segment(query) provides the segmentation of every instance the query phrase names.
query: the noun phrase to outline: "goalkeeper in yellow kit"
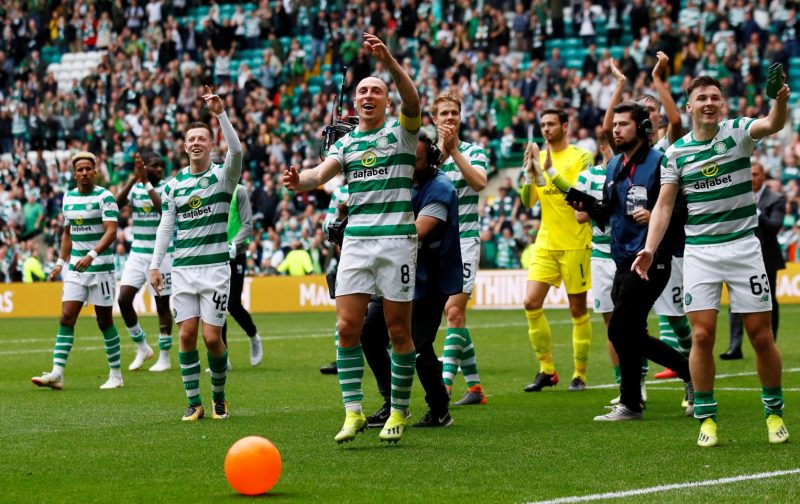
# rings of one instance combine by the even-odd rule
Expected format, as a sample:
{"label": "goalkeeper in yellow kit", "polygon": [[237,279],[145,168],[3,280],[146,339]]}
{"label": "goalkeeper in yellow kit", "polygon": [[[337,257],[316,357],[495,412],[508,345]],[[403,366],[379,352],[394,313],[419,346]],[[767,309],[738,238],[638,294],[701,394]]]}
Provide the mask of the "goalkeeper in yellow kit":
{"label": "goalkeeper in yellow kit", "polygon": [[574,372],[568,391],[585,391],[587,362],[591,341],[591,326],[587,310],[586,293],[591,287],[590,271],[591,229],[588,223],[578,223],[574,209],[567,204],[564,195],[577,181],[579,174],[593,165],[593,156],[588,150],[568,144],[568,116],[562,109],[548,108],[542,112],[540,122],[544,138],[549,146],[546,152],[540,152],[536,144],[530,144],[526,150],[525,170],[526,178],[520,192],[522,203],[529,208],[538,200],[541,205],[541,225],[534,247],[534,258],[530,264],[524,304],[528,325],[529,338],[540,364],[540,369],[532,383],[523,388],[527,392],[539,392],[545,387],[557,385],[559,379],[553,362],[552,349],[552,334],[543,310],[543,303],[551,286],[558,287],[563,280],[567,292],[573,326],[572,337],[573,342]]}

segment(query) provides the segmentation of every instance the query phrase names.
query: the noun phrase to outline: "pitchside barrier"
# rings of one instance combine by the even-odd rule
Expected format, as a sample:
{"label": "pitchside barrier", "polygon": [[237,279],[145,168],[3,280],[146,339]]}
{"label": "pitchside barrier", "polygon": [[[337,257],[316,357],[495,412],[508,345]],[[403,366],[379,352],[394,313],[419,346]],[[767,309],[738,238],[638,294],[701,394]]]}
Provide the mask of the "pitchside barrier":
{"label": "pitchside barrier", "polygon": [[[243,305],[252,313],[280,313],[309,311],[318,312],[333,312],[335,302],[330,299],[323,275],[298,277],[246,277],[242,297]],[[0,318],[27,317],[58,317],[61,313],[60,301],[62,289],[61,282],[0,284]],[[522,309],[527,279],[527,270],[479,270],[470,304],[474,309]],[[780,303],[800,304],[800,263],[790,263],[787,269],[779,272],[777,290]],[[143,289],[135,298],[134,307],[138,314],[156,314],[155,303],[147,291]],[[568,308],[568,301],[563,285],[557,290],[551,289],[545,301],[545,308]],[[84,313],[90,315],[92,307],[84,307]],[[727,292],[723,291],[723,304],[727,303]],[[592,306],[590,290],[588,306]],[[119,312],[115,305],[115,313]]]}

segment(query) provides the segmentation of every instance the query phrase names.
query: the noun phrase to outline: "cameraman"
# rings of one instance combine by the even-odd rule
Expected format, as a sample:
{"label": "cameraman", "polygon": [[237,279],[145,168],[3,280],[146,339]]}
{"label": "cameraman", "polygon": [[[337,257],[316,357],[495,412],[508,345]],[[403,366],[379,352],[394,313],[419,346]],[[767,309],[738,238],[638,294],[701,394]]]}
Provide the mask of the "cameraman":
{"label": "cameraman", "polygon": [[[609,337],[620,359],[621,375],[620,400],[608,414],[595,416],[594,421],[614,421],[638,419],[642,417],[640,378],[643,357],[674,370],[684,382],[691,407],[693,396],[687,358],[647,332],[648,313],[668,282],[671,270],[672,244],[676,239],[665,239],[657,251],[649,274],[650,281],[643,280],[631,268],[638,252],[643,249],[647,236],[649,219],[660,190],[660,170],[663,154],[649,146],[649,138],[653,127],[646,109],[636,102],[624,102],[614,107],[613,132],[614,140],[621,154],[614,156],[608,164],[602,204],[589,209],[590,216],[598,222],[609,222],[611,229],[611,255],[617,266],[612,289],[613,310],[608,328]],[[675,237],[680,224],[671,225],[667,235]],[[575,203],[576,210],[586,210],[582,203]]]}

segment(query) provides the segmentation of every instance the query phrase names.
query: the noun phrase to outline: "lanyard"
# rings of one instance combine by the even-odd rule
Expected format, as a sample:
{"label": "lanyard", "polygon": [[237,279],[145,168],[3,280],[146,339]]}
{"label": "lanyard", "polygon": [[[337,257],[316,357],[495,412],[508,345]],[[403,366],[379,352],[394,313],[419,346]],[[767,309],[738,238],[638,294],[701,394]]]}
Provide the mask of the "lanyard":
{"label": "lanyard", "polygon": [[[631,166],[629,173],[626,178],[629,185],[630,186],[632,186],[632,179],[635,173],[636,168],[636,164],[634,162]],[[627,165],[628,161],[627,159],[623,158],[622,163],[622,169],[624,170]]]}

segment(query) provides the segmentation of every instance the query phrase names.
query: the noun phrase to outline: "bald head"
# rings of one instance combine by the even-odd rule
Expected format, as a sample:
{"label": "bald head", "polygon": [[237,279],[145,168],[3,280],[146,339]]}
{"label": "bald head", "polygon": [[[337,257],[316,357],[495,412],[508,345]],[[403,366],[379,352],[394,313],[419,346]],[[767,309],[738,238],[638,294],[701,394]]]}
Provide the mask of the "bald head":
{"label": "bald head", "polygon": [[360,89],[364,86],[370,87],[378,85],[383,88],[384,92],[388,93],[388,86],[383,80],[376,77],[371,76],[365,78],[361,80],[357,86],[356,90]]}

